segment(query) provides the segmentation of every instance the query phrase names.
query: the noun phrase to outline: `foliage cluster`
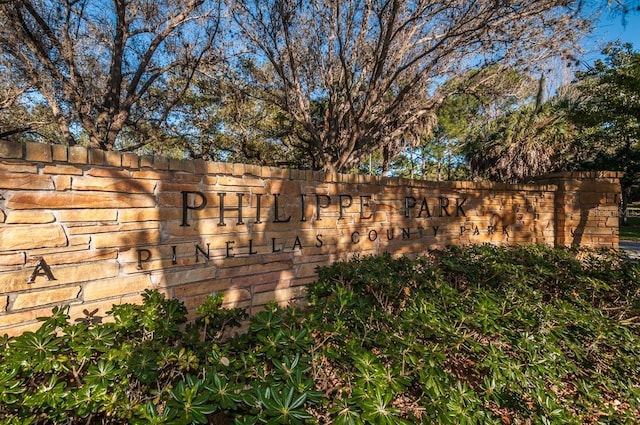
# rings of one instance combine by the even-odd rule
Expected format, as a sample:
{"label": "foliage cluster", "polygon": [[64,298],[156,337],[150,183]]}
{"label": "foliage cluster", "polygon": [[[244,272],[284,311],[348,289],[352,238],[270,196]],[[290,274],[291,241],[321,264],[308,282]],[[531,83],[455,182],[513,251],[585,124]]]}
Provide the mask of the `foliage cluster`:
{"label": "foliage cluster", "polygon": [[[583,168],[617,170],[625,172],[622,181],[623,189],[630,191],[633,185],[637,186],[640,180],[640,52],[634,51],[632,45],[616,43],[608,46],[603,52],[604,58],[595,62],[587,71],[577,73],[577,88],[580,95],[570,113],[570,119],[581,130],[575,146],[580,153],[579,159]],[[626,192],[624,198],[632,198],[631,193]]]}
{"label": "foliage cluster", "polygon": [[56,309],[38,331],[0,340],[0,422],[9,424],[48,423],[183,423],[290,424],[315,423],[353,424],[480,423],[636,423],[640,418],[640,265],[613,251],[577,251],[539,246],[503,248],[489,246],[451,247],[418,259],[384,256],[357,258],[320,269],[318,282],[310,286],[306,309],[280,308],[274,304],[249,319],[247,332],[222,339],[244,317],[242,311],[221,309],[221,296],[212,296],[199,308],[196,323],[185,324],[185,309],[177,300],[166,300],[156,292],[144,293],[144,304],[113,306],[113,324],[70,323],[63,309]]}
{"label": "foliage cluster", "polygon": [[[401,174],[408,175],[404,170],[435,180],[457,178],[463,168],[473,177],[506,182],[524,182],[534,176],[552,172],[576,169],[613,170],[625,172],[622,181],[624,201],[633,200],[631,189],[638,184],[640,165],[640,114],[640,54],[629,44],[612,43],[602,50],[602,58],[576,72],[574,81],[557,87],[556,93],[548,99],[545,72],[537,81],[526,74],[499,67],[467,73],[463,77],[465,91],[455,86],[456,80],[446,83],[456,91],[439,106],[437,113],[437,125],[431,134],[425,134],[416,148],[399,155],[395,165]],[[421,159],[419,169],[415,170],[415,157]],[[473,79],[479,81],[471,92],[466,86],[473,86]]]}
{"label": "foliage cluster", "polygon": [[[611,45],[602,52],[604,57],[575,74],[577,80],[568,85],[565,70],[579,64],[579,45],[598,22],[599,10],[623,18],[639,10],[622,1],[547,0],[511,2],[494,2],[373,0],[293,2],[289,0],[82,0],[18,0],[0,2],[0,139],[52,143],[167,156],[344,172],[359,171],[440,180],[483,178],[511,182],[526,181],[533,175],[578,168],[625,170],[624,188],[637,183],[640,158],[638,143],[638,53],[629,45]],[[547,100],[547,91],[557,93]]]}
{"label": "foliage cluster", "polygon": [[[523,72],[546,68],[549,57],[569,58],[578,52],[578,42],[595,21],[595,14],[579,0],[548,0],[509,2],[424,1],[378,0],[292,2],[288,0],[64,0],[17,0],[0,2],[0,138],[70,144],[80,144],[107,150],[146,151],[179,157],[188,156],[257,163],[282,163],[340,172],[360,166],[376,153],[381,154],[383,170],[406,143],[431,129],[439,105],[451,94],[442,84],[475,68],[485,69],[498,65]],[[609,10],[611,0],[596,0]]]}

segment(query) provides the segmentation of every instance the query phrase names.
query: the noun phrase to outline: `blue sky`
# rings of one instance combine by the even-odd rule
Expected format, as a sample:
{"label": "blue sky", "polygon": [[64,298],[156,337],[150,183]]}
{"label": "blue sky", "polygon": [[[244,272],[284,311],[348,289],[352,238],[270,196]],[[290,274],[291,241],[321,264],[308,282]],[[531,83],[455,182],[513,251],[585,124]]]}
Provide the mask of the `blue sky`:
{"label": "blue sky", "polygon": [[612,15],[605,12],[601,18],[593,33],[585,42],[585,55],[584,60],[592,63],[594,59],[600,57],[599,53],[606,44],[619,39],[623,42],[627,42],[632,43],[635,51],[640,50],[640,12],[629,13],[624,19],[619,15]]}

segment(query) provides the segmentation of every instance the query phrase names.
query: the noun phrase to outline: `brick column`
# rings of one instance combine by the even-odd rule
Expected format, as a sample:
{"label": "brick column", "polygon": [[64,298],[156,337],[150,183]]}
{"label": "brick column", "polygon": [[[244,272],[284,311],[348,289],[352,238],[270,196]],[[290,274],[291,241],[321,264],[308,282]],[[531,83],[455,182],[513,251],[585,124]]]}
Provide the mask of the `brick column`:
{"label": "brick column", "polygon": [[575,246],[591,248],[606,248],[619,249],[619,210],[618,205],[621,198],[621,191],[620,180],[623,173],[607,171],[584,171],[582,172],[568,172],[552,174],[536,178],[536,182],[556,185],[557,189],[555,197],[555,246]]}

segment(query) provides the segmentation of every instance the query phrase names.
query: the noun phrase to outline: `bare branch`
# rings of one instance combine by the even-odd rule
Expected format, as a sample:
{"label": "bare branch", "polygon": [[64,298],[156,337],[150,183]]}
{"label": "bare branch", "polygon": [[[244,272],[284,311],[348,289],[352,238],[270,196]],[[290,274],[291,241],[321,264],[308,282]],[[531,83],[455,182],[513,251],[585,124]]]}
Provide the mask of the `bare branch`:
{"label": "bare branch", "polygon": [[37,0],[21,0],[0,3],[0,19],[6,29],[0,35],[0,56],[11,63],[13,69],[22,73],[19,77],[36,83],[36,88],[59,121],[61,131],[69,136],[69,144],[73,139],[70,129],[73,124],[80,124],[88,136],[92,146],[107,149],[115,149],[120,133],[132,114],[139,120],[151,122],[166,121],[178,102],[175,98],[184,95],[193,78],[187,77],[180,89],[163,97],[148,96],[150,90],[163,90],[177,72],[190,77],[215,55],[220,15],[219,0],[191,0],[184,2],[176,0],[139,1],[117,0],[104,1],[96,0],[69,1]]}
{"label": "bare branch", "polygon": [[390,153],[412,126],[431,123],[434,110],[448,93],[436,89],[448,80],[475,67],[489,66],[497,61],[506,66],[517,67],[536,66],[536,61],[574,49],[589,20],[581,14],[581,1],[537,0],[517,0],[508,2],[448,0],[312,0],[309,4],[287,0],[229,0],[228,5],[247,45],[244,50],[252,52],[256,64],[267,60],[274,77],[261,87],[265,98],[276,104],[307,133],[303,135],[312,145],[310,151],[322,153],[321,162],[326,170],[346,170],[374,149],[387,146]]}

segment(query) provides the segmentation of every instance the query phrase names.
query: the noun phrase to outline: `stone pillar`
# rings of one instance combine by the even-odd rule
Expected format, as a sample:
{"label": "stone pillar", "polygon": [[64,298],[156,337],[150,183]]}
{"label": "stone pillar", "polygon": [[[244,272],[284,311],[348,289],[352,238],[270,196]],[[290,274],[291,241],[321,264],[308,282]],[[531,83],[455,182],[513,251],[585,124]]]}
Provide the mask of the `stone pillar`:
{"label": "stone pillar", "polygon": [[622,176],[622,172],[600,171],[583,171],[581,172],[566,172],[547,175],[536,178],[536,182],[558,186],[555,197],[555,246],[618,249],[619,245],[619,203],[621,199],[621,191],[620,180]]}

